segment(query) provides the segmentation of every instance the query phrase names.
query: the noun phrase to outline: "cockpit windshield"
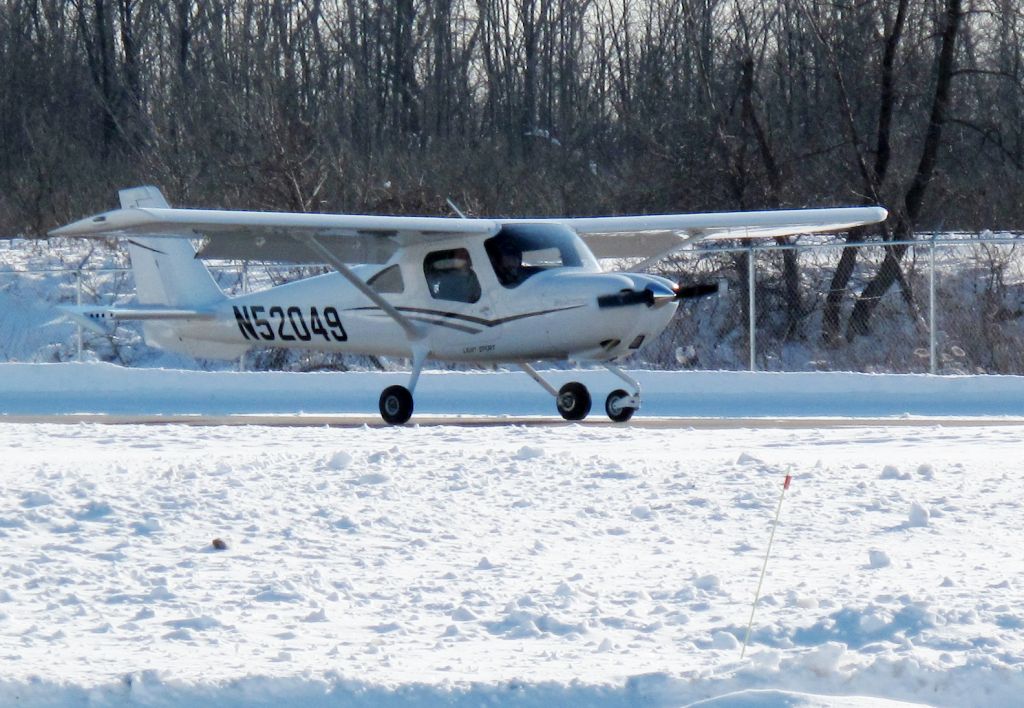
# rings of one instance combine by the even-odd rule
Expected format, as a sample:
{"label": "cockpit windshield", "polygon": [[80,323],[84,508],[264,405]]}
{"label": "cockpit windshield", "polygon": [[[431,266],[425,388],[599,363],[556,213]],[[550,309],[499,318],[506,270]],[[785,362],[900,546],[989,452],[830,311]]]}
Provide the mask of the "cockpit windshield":
{"label": "cockpit windshield", "polygon": [[567,267],[584,268],[588,270],[599,270],[598,265],[592,255],[574,232],[566,226],[546,224],[510,224],[502,227],[498,234],[485,241],[485,248],[500,283],[505,287],[514,288],[535,274],[550,269]]}

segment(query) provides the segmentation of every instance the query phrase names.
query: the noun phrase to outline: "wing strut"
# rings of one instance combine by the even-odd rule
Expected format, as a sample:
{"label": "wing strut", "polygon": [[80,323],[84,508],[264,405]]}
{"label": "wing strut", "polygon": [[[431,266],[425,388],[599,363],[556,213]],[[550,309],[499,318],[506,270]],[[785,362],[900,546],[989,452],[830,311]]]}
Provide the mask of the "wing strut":
{"label": "wing strut", "polygon": [[343,262],[313,236],[307,236],[303,238],[309,247],[324,258],[334,269],[387,314],[404,330],[411,341],[416,341],[424,338],[425,334],[423,330],[400,312],[358,276]]}

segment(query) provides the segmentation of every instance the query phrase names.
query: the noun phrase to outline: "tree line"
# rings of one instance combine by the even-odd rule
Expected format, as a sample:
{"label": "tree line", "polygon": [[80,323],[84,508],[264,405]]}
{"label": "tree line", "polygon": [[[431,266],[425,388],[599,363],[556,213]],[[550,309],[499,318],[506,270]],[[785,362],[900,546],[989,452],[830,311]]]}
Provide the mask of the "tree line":
{"label": "tree line", "polygon": [[[1021,228],[1024,220],[1024,8],[1014,0],[166,0],[0,0],[0,233],[38,235],[60,223],[111,206],[117,187],[156,183],[179,205],[317,211],[448,214],[447,197],[469,213],[500,215],[648,213],[883,203],[893,215],[883,227],[850,232],[845,238],[907,240],[927,229]],[[827,293],[807,293],[795,251],[786,251],[781,284],[794,333],[811,307],[825,308],[825,337],[835,343],[867,333],[873,305],[895,286],[912,308],[915,296],[903,273],[904,246],[893,246],[859,291],[849,285],[859,265],[853,248],[843,252]]]}

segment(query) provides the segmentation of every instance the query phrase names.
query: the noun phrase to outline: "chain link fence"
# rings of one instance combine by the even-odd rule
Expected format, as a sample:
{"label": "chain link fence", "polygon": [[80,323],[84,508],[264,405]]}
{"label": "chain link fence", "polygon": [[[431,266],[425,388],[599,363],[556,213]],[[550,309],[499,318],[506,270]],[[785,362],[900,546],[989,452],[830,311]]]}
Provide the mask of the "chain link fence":
{"label": "chain link fence", "polygon": [[[635,357],[635,365],[667,369],[710,369],[782,371],[839,371],[959,374],[1024,374],[1024,240],[1013,236],[942,234],[900,244],[823,242],[794,245],[759,245],[743,248],[699,247],[676,254],[662,265],[658,273],[685,283],[723,282],[727,289],[718,296],[683,302],[670,328]],[[901,245],[905,247],[895,284],[873,302],[870,317],[865,320],[855,308],[886,257]],[[852,268],[848,281],[838,289],[832,282],[846,250]]]}
{"label": "chain link fence", "polygon": [[[930,235],[905,245],[896,283],[874,302],[870,319],[856,317],[858,299],[896,245],[876,242],[848,245],[833,240],[791,245],[763,244],[737,248],[699,244],[665,259],[656,272],[685,284],[720,283],[720,294],[681,302],[680,311],[666,330],[625,363],[630,367],[680,370],[841,371],[958,374],[1024,374],[1024,238],[987,233]],[[113,305],[131,302],[135,289],[123,252],[65,243],[55,252],[44,243],[0,241],[0,361],[65,361],[83,358],[133,364],[152,356],[135,323],[119,323],[106,335],[81,330],[61,319],[53,305],[77,303]],[[210,268],[222,288],[230,295],[261,289],[322,272],[323,268],[242,265],[227,263]],[[249,368],[380,368],[381,362],[365,358],[268,350],[248,356]],[[834,287],[834,278],[845,252],[851,275],[841,288]],[[201,368],[224,367],[214,362],[199,362]],[[198,365],[183,359],[182,366]]]}

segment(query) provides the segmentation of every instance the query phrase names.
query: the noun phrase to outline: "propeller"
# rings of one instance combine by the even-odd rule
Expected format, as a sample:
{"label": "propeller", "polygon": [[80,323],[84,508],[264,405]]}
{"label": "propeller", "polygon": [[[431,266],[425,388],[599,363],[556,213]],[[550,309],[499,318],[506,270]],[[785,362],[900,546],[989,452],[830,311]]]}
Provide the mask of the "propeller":
{"label": "propeller", "polygon": [[708,295],[719,293],[721,289],[719,282],[714,284],[700,284],[688,286],[676,285],[676,299],[678,300],[698,298]]}
{"label": "propeller", "polygon": [[651,283],[641,290],[625,290],[614,294],[599,296],[597,300],[599,308],[618,307],[640,304],[655,306],[669,302],[702,297],[724,291],[723,282],[712,284],[701,284],[685,286],[678,284],[671,288],[659,283]]}

